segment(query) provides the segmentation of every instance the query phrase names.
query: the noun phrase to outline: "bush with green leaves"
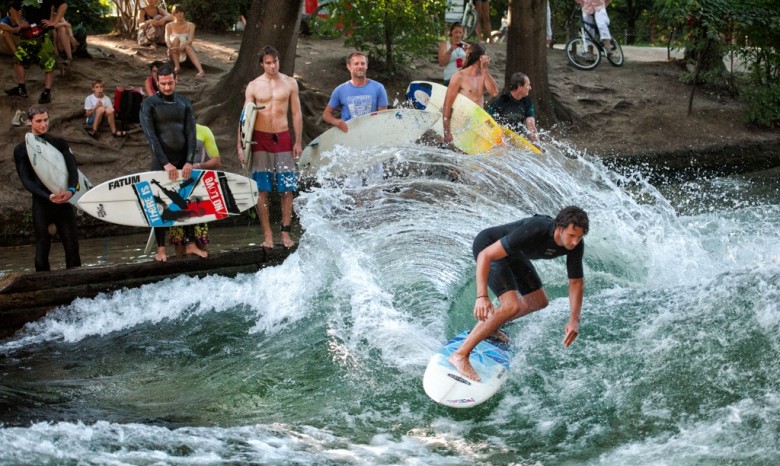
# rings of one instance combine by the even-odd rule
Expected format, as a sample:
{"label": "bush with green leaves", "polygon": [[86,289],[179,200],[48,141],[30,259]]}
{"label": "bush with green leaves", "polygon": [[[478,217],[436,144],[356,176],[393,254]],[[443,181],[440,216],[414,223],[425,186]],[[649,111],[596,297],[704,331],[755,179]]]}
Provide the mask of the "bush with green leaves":
{"label": "bush with green leaves", "polygon": [[780,83],[776,83],[770,86],[752,85],[747,86],[741,89],[740,96],[742,100],[746,103],[745,122],[753,125],[770,128],[780,128]]}
{"label": "bush with green leaves", "polygon": [[398,71],[398,66],[413,58],[435,53],[435,45],[443,33],[446,0],[337,0],[334,9],[333,21],[342,27],[347,38],[345,43],[367,53],[374,64],[374,69],[380,69],[391,75]]}
{"label": "bush with green leaves", "polygon": [[184,7],[187,19],[196,24],[198,30],[210,32],[221,32],[230,31],[238,20],[239,14],[246,17],[253,0],[220,0],[218,3],[213,0],[182,0],[180,1],[169,1],[169,7],[176,3],[180,4]]}

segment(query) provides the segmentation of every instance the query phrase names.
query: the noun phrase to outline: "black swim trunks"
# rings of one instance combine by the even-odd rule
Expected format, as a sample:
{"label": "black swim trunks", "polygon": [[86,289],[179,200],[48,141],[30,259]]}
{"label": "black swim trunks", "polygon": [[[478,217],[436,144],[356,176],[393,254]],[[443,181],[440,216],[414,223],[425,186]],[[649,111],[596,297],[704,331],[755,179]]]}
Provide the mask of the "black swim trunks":
{"label": "black swim trunks", "polygon": [[567,274],[570,279],[584,278],[582,260],[584,252],[584,239],[571,251],[555,243],[554,239],[555,223],[550,216],[538,215],[518,221],[486,229],[478,234],[473,243],[473,252],[475,259],[481,251],[497,241],[501,242],[508,255],[503,259],[492,262],[487,284],[496,296],[500,296],[507,291],[516,290],[525,295],[542,288],[542,282],[531,261],[541,259],[552,259],[563,255],[567,255]]}

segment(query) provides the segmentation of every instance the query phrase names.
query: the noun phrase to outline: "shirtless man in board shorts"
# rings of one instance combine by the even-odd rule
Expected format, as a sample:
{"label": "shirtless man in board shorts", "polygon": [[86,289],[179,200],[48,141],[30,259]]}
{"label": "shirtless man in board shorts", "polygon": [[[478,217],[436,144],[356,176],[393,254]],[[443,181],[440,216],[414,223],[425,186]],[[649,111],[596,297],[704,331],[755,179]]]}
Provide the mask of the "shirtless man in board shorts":
{"label": "shirtless man in board shorts", "polygon": [[464,66],[452,76],[446,92],[442,111],[444,136],[445,142],[451,143],[453,138],[450,128],[450,120],[455,99],[459,93],[464,95],[480,106],[484,107],[484,94],[486,90],[493,97],[498,95],[497,83],[488,70],[490,60],[486,54],[484,46],[479,43],[474,43],[469,46]]}
{"label": "shirtless man in board shorts", "polygon": [[[293,193],[297,188],[297,176],[295,162],[301,155],[302,115],[297,82],[292,78],[279,72],[279,52],[274,48],[266,45],[261,52],[261,63],[265,73],[249,83],[245,92],[245,104],[252,103],[266,108],[257,112],[253,136],[252,177],[257,183],[259,192],[258,209],[264,234],[263,248],[274,248],[273,235],[269,218],[268,199],[275,181],[277,190],[281,195],[281,208],[282,214],[281,239],[283,247],[292,248],[295,244],[289,236],[292,215]],[[288,110],[292,113],[293,127],[295,139],[293,144],[288,126]],[[240,162],[243,164],[245,160],[239,132],[237,147]]]}

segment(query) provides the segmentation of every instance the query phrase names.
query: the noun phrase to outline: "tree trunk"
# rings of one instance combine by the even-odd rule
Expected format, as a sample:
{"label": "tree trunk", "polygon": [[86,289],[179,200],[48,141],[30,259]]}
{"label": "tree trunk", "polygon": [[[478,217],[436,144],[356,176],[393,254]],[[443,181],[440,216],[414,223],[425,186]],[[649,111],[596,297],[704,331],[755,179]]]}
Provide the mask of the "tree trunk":
{"label": "tree trunk", "polygon": [[513,73],[520,71],[528,75],[532,86],[530,96],[533,101],[536,112],[536,118],[540,125],[550,127],[558,121],[555,110],[555,103],[548,84],[547,52],[546,45],[546,0],[510,0],[511,20],[508,30],[506,67],[504,83],[507,87]]}
{"label": "tree trunk", "polygon": [[262,73],[259,53],[264,46],[271,45],[280,52],[280,72],[292,76],[294,71],[295,57],[303,0],[254,0],[248,13],[246,26],[236,62],[233,67],[217,87],[213,89],[209,97],[195,105],[199,123],[207,125],[221,117],[229,124],[230,120],[237,123],[244,100],[244,91],[248,83]]}

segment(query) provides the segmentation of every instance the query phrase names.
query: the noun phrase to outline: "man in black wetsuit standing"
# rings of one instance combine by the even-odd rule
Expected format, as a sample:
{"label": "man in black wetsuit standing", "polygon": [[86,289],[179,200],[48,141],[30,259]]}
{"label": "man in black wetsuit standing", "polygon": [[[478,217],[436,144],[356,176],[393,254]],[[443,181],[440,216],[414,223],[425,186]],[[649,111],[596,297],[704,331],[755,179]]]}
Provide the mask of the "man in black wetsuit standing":
{"label": "man in black wetsuit standing", "polygon": [[[193,168],[189,160],[193,160],[196,149],[196,132],[195,119],[190,100],[175,93],[175,73],[169,64],[163,64],[158,70],[158,93],[144,99],[140,115],[140,123],[152,151],[151,171],[165,170],[170,181],[178,180],[180,168],[182,178],[188,179]],[[208,253],[198,248],[194,240],[194,226],[185,226],[185,252],[205,258]],[[168,228],[156,228],[157,252],[154,259],[161,262],[167,261],[165,239]]]}
{"label": "man in black wetsuit standing", "polygon": [[36,242],[35,263],[36,271],[50,271],[49,256],[52,237],[55,231],[59,233],[65,251],[66,267],[71,268],[81,266],[74,208],[68,202],[75,193],[78,182],[78,171],[76,161],[66,141],[48,134],[49,120],[47,110],[44,106],[36,105],[27,110],[32,134],[41,138],[56,148],[64,158],[68,173],[68,188],[53,194],[37,176],[30,161],[25,141],[19,144],[14,148],[14,160],[17,172],[24,187],[32,193],[32,219]]}
{"label": "man in black wetsuit standing", "polygon": [[[473,243],[473,253],[477,261],[476,274],[477,297],[474,308],[474,316],[479,321],[461,346],[448,358],[451,364],[470,379],[480,381],[479,377],[469,362],[469,354],[479,342],[491,336],[506,341],[507,337],[500,329],[505,323],[544,308],[550,303],[531,260],[548,259],[566,255],[569,286],[570,318],[564,329],[563,345],[568,347],[578,335],[584,285],[582,260],[584,252],[584,236],[589,231],[588,215],[580,207],[570,206],[561,210],[555,219],[548,216],[538,215],[511,223],[486,229],[478,234]],[[495,310],[488,295],[488,286],[499,299],[500,304]]]}

